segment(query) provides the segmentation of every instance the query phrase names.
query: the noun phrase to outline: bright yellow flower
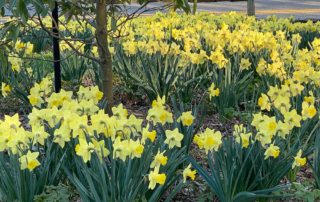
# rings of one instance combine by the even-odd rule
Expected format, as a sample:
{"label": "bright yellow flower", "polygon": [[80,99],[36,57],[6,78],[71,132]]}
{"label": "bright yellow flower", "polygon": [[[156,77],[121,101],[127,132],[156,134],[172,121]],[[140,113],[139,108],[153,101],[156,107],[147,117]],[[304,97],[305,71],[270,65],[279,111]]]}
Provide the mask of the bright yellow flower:
{"label": "bright yellow flower", "polygon": [[2,95],[3,97],[7,97],[8,95],[11,91],[11,87],[8,85],[4,83],[2,83],[1,88]]}
{"label": "bright yellow flower", "polygon": [[72,129],[72,136],[75,137],[80,136],[80,137],[85,135],[88,128],[88,117],[86,115],[82,116],[74,115],[72,119],[69,124],[70,129]]}
{"label": "bright yellow flower", "polygon": [[285,122],[279,121],[277,124],[277,132],[280,137],[284,139],[285,139],[287,135],[289,135],[292,128],[291,128],[290,124],[289,124]]}
{"label": "bright yellow flower", "polygon": [[291,40],[293,44],[300,44],[302,37],[301,38],[300,34],[294,34],[293,33],[292,38]]}
{"label": "bright yellow flower", "polygon": [[54,142],[59,144],[61,148],[64,148],[66,142],[69,142],[71,137],[71,131],[68,127],[64,126],[59,127],[61,128],[55,130],[54,132],[54,136],[53,141]]}
{"label": "bright yellow flower", "polygon": [[93,114],[91,117],[91,123],[94,129],[98,134],[103,133],[106,135],[107,131],[108,124],[108,120],[110,119],[108,115],[106,114],[104,110],[99,110],[98,113]]}
{"label": "bright yellow flower", "polygon": [[288,81],[291,94],[293,95],[291,96],[296,96],[300,94],[301,94],[302,90],[303,92],[304,87],[303,85],[297,82],[295,82],[291,80],[289,81]]}
{"label": "bright yellow flower", "polygon": [[302,119],[304,120],[313,118],[317,113],[317,111],[314,105],[312,104],[307,103],[309,102],[304,101],[302,104]]}
{"label": "bright yellow flower", "polygon": [[209,94],[209,99],[211,100],[212,97],[216,97],[219,96],[220,92],[219,88],[215,88],[215,84],[213,83],[212,83],[208,90]]}
{"label": "bright yellow flower", "polygon": [[311,105],[314,105],[315,101],[315,98],[312,92],[309,92],[310,96],[306,96],[304,97],[304,101]]}
{"label": "bright yellow flower", "polygon": [[200,149],[205,149],[206,154],[207,153],[210,151],[217,151],[222,143],[222,136],[220,132],[212,130],[213,129],[206,128],[206,130],[202,133],[195,135],[194,140],[195,144],[197,144],[198,145]]}
{"label": "bright yellow flower", "polygon": [[8,60],[12,67],[12,71],[13,69],[14,71],[19,73],[21,71],[21,67],[23,62],[21,58],[18,58],[18,56],[13,56],[15,57],[9,57]]}
{"label": "bright yellow flower", "polygon": [[[275,116],[271,117],[264,115],[263,115],[260,120],[255,119],[255,116],[252,122],[252,126],[253,124],[259,132],[264,136],[266,136],[270,138],[270,139],[276,134],[277,130],[277,124]],[[258,121],[261,121],[258,123],[254,123]]]}
{"label": "bright yellow flower", "polygon": [[289,124],[291,129],[293,129],[295,127],[301,127],[301,123],[300,123],[302,118],[297,112],[295,108],[294,110],[290,110],[292,111],[282,113],[284,117],[284,121]]}
{"label": "bright yellow flower", "polygon": [[33,53],[34,45],[29,42],[26,44],[25,54],[27,55],[31,55]]}
{"label": "bright yellow flower", "polygon": [[184,169],[183,174],[183,183],[185,183],[187,179],[188,176],[192,181],[195,179],[196,172],[197,174],[196,170],[191,170],[191,164],[189,164],[187,168]]}
{"label": "bright yellow flower", "polygon": [[129,141],[127,140],[123,140],[122,142],[120,137],[117,137],[113,143],[113,158],[119,158],[123,161],[125,161],[128,156],[130,156],[131,152],[131,150],[129,146]]}
{"label": "bright yellow flower", "polygon": [[129,117],[128,121],[127,119],[127,125],[128,125],[137,132],[141,132],[142,125],[143,119],[136,118],[136,116],[132,114]]}
{"label": "bright yellow flower", "polygon": [[271,104],[269,99],[267,95],[265,94],[261,94],[261,96],[258,100],[258,105],[260,106],[261,110],[265,110],[270,111],[271,107]]}
{"label": "bright yellow flower", "polygon": [[144,150],[144,146],[142,144],[141,145],[139,140],[134,141],[132,139],[131,141],[130,139],[128,146],[130,150],[131,159],[132,158],[140,158]]}
{"label": "bright yellow flower", "polygon": [[49,136],[49,134],[45,131],[44,126],[40,126],[38,127],[32,127],[32,131],[31,133],[33,137],[32,137],[34,140],[33,144],[39,143],[40,145],[44,146],[45,139],[46,140]]}
{"label": "bright yellow flower", "polygon": [[143,142],[147,139],[148,139],[152,142],[154,142],[155,138],[156,138],[156,134],[157,134],[155,130],[150,131],[146,128],[143,128],[142,133],[142,142]]}
{"label": "bright yellow flower", "polygon": [[26,169],[30,169],[28,170],[32,171],[37,167],[41,164],[40,163],[37,159],[38,155],[39,157],[39,152],[34,152],[28,151],[27,154],[20,157],[19,160],[21,164],[21,168],[22,170]]}
{"label": "bright yellow flower", "polygon": [[260,128],[262,123],[263,123],[264,119],[264,114],[263,116],[261,112],[258,113],[254,114],[253,115],[253,119],[251,125],[257,128]]}
{"label": "bright yellow flower", "polygon": [[157,100],[153,100],[152,105],[153,108],[159,107],[163,107],[165,104],[165,100],[166,100],[165,96],[161,97],[159,96],[158,95]]}
{"label": "bright yellow flower", "polygon": [[75,150],[77,155],[82,157],[84,162],[87,163],[91,158],[91,154],[94,150],[94,146],[90,141],[89,143],[83,138],[79,138],[79,144],[76,145]]}
{"label": "bright yellow flower", "polygon": [[265,155],[265,159],[268,159],[270,157],[277,158],[279,156],[280,152],[280,148],[278,146],[274,146],[274,144],[271,144],[267,149],[264,154]]}
{"label": "bright yellow flower", "polygon": [[174,146],[181,147],[181,142],[184,137],[183,134],[180,133],[178,129],[178,128],[173,129],[175,130],[167,130],[165,131],[166,137],[166,141],[165,139],[164,143],[168,144],[169,148],[170,149],[174,147]]}
{"label": "bright yellow flower", "polygon": [[79,91],[77,93],[79,102],[80,101],[85,100],[87,101],[92,100],[94,104],[97,104],[103,97],[103,93],[99,90],[98,86],[90,87],[86,87],[80,86]]}
{"label": "bright yellow flower", "polygon": [[77,107],[77,111],[76,111],[78,115],[82,116],[85,115],[92,115],[96,113],[98,110],[99,112],[99,107],[95,104],[94,100],[90,99],[91,100],[82,100],[78,103]]}
{"label": "bright yellow flower", "polygon": [[103,97],[103,93],[99,90],[98,86],[95,86],[91,88],[91,92],[93,95],[93,97],[96,102],[100,101]]}
{"label": "bright yellow flower", "polygon": [[104,140],[98,141],[94,139],[92,139],[92,142],[94,146],[94,149],[101,161],[102,161],[103,156],[104,157],[107,157],[110,153],[110,151],[105,147],[105,143]]}
{"label": "bright yellow flower", "polygon": [[162,100],[159,101],[161,102],[157,101],[153,101],[152,106],[152,108],[148,111],[147,120],[152,121],[153,121],[154,124],[159,123],[160,123],[163,125],[167,123],[171,123],[173,122],[172,113],[166,110],[164,105],[162,105]]}
{"label": "bright yellow flower", "polygon": [[258,63],[257,67],[256,68],[257,73],[261,76],[266,74],[266,69],[267,71],[268,66],[267,62],[262,58],[261,58]]}
{"label": "bright yellow flower", "polygon": [[236,138],[236,142],[240,144],[241,143],[243,148],[247,148],[250,144],[251,143],[251,139],[252,133],[248,133],[246,132],[246,128],[243,127],[243,124],[239,124],[241,125],[236,125],[234,126],[234,130],[233,134]]}
{"label": "bright yellow flower", "polygon": [[19,40],[17,40],[17,42],[15,44],[15,48],[17,52],[20,52],[24,50],[26,46],[27,45]]}
{"label": "bright yellow flower", "polygon": [[223,53],[223,51],[221,47],[217,47],[215,51],[211,52],[211,53],[210,57],[209,57],[212,62],[213,63],[217,64],[218,68],[221,69],[225,68],[226,64],[227,66],[228,60],[229,59],[226,59]]}
{"label": "bright yellow flower", "polygon": [[269,92],[268,90],[267,94],[272,101],[273,101],[280,96],[280,89],[276,86],[270,86],[269,88]]}
{"label": "bright yellow flower", "polygon": [[297,154],[294,158],[294,161],[292,165],[292,169],[294,169],[296,167],[300,167],[305,165],[306,163],[306,159],[307,161],[306,157],[302,158],[301,155],[302,157],[302,150],[300,149]]}
{"label": "bright yellow flower", "polygon": [[251,65],[250,60],[247,58],[248,59],[242,58],[240,62],[240,69],[241,71],[249,69]]}
{"label": "bright yellow flower", "polygon": [[159,150],[154,158],[153,162],[151,163],[150,168],[154,168],[159,166],[161,165],[163,166],[167,164],[167,160],[168,160],[167,156],[164,155],[165,151],[164,151],[160,153],[160,152]]}
{"label": "bright yellow flower", "polygon": [[57,126],[57,124],[59,124],[62,119],[63,115],[63,112],[59,110],[55,107],[51,108],[53,109],[47,109],[47,108],[42,110],[43,112],[43,119],[47,121],[50,127],[53,128]]}
{"label": "bright yellow flower", "polygon": [[44,102],[40,95],[38,94],[30,94],[28,97],[29,101],[32,106],[35,106],[40,107]]}
{"label": "bright yellow flower", "polygon": [[127,109],[124,108],[122,104],[121,104],[116,107],[112,107],[113,116],[117,117],[119,119],[127,118],[128,114],[128,113]]}
{"label": "bright yellow flower", "polygon": [[48,108],[57,107],[61,107],[65,100],[66,101],[71,101],[72,99],[72,93],[71,91],[69,92],[62,89],[61,90],[59,93],[52,93],[50,97],[46,99],[46,101],[48,104]]}
{"label": "bright yellow flower", "polygon": [[280,110],[281,114],[282,113],[289,111],[289,110],[291,106],[290,102],[290,98],[286,96],[280,96],[280,95],[274,100],[274,104],[273,102],[275,108],[279,110]]}
{"label": "bright yellow flower", "polygon": [[30,145],[30,141],[29,136],[30,132],[28,131],[26,131],[22,128],[18,128],[17,130],[13,131],[9,131],[12,133],[14,132],[14,135],[11,135],[8,139],[6,145],[13,155],[14,154],[20,154],[22,149],[23,150],[28,149],[28,145]]}
{"label": "bright yellow flower", "polygon": [[148,176],[149,181],[149,185],[148,188],[152,190],[154,189],[157,184],[162,185],[165,183],[166,179],[166,174],[160,174],[159,171],[159,167],[155,167],[154,170],[155,171],[151,171]]}
{"label": "bright yellow flower", "polygon": [[184,126],[191,126],[194,120],[194,116],[193,116],[191,111],[187,111],[189,112],[183,112],[182,114],[178,119],[178,121],[181,121]]}
{"label": "bright yellow flower", "polygon": [[12,129],[16,131],[20,127],[21,123],[20,121],[19,114],[15,114],[12,116],[5,115],[4,120],[4,122],[2,124],[9,129]]}

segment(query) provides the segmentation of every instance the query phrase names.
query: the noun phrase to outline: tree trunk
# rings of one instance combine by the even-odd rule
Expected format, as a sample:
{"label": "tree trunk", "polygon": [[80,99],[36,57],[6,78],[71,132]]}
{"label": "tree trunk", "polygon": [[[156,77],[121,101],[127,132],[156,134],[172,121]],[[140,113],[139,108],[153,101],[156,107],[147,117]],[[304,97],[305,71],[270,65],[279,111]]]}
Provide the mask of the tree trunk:
{"label": "tree trunk", "polygon": [[97,6],[96,19],[96,37],[98,46],[98,50],[100,59],[100,65],[102,73],[102,90],[104,94],[104,98],[105,98],[107,102],[107,106],[105,110],[110,114],[111,113],[111,109],[114,103],[113,102],[113,79],[112,64],[112,60],[108,44],[107,21],[106,0],[98,0]]}
{"label": "tree trunk", "polygon": [[247,0],[247,12],[248,16],[255,16],[255,5],[254,0]]}

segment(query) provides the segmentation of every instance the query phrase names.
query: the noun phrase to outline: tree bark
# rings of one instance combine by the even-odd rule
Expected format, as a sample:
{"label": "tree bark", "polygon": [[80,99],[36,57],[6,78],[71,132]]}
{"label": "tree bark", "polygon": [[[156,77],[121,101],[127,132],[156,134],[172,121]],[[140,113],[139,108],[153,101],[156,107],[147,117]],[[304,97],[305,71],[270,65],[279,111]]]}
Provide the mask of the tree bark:
{"label": "tree bark", "polygon": [[113,82],[112,61],[111,54],[108,45],[107,21],[107,12],[106,7],[107,5],[106,0],[98,0],[97,6],[96,9],[97,9],[96,16],[96,37],[98,46],[98,50],[100,59],[100,66],[102,74],[102,92],[104,93],[104,97],[107,101],[106,112],[111,113],[111,109],[114,103],[113,102]]}
{"label": "tree bark", "polygon": [[255,16],[255,5],[254,0],[247,0],[247,12],[248,16]]}

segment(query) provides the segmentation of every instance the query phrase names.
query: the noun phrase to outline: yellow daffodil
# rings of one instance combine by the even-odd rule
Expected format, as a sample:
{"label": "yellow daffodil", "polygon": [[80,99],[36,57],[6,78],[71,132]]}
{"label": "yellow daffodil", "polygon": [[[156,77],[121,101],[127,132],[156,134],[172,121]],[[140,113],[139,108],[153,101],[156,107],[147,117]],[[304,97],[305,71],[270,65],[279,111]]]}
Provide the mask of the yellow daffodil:
{"label": "yellow daffodil", "polygon": [[219,96],[220,92],[219,88],[215,88],[215,84],[213,83],[212,83],[208,90],[209,94],[209,98],[211,101],[211,98]]}
{"label": "yellow daffodil", "polygon": [[22,59],[17,56],[12,56],[14,57],[9,57],[8,60],[12,67],[12,71],[13,69],[14,71],[19,73],[21,71],[21,67],[23,63]]}
{"label": "yellow daffodil", "polygon": [[71,131],[68,127],[64,126],[59,127],[61,128],[55,130],[54,132],[54,136],[53,141],[54,142],[60,145],[61,148],[64,148],[66,142],[69,142],[71,137]]}
{"label": "yellow daffodil", "polygon": [[196,172],[197,174],[196,170],[191,170],[191,164],[190,164],[184,169],[183,174],[183,183],[185,183],[187,179],[188,176],[192,181],[195,179]]}
{"label": "yellow daffodil", "polygon": [[173,130],[166,130],[165,132],[166,136],[166,140],[163,142],[165,143],[169,146],[169,150],[170,149],[176,146],[177,147],[181,147],[181,142],[184,137],[183,134],[181,134],[177,128]]}
{"label": "yellow daffodil", "polygon": [[275,144],[271,144],[267,149],[264,154],[265,155],[265,159],[268,159],[270,157],[276,158],[278,157],[280,153],[280,149],[279,147],[274,145]]}
{"label": "yellow daffodil", "polygon": [[45,138],[46,140],[49,136],[49,135],[45,130],[44,126],[40,126],[38,127],[32,127],[32,132],[31,132],[33,140],[33,144],[39,143],[40,145],[44,146]]}
{"label": "yellow daffodil", "polygon": [[284,118],[284,121],[290,125],[291,129],[295,127],[301,127],[301,121],[302,117],[299,115],[295,109],[292,110],[288,112],[284,112],[283,114]]}
{"label": "yellow daffodil", "polygon": [[119,118],[119,119],[126,118],[127,118],[128,114],[128,113],[127,109],[124,108],[122,104],[118,105],[117,107],[113,107],[112,109],[113,115]]}
{"label": "yellow daffodil", "polygon": [[289,124],[286,122],[279,121],[277,124],[277,132],[280,137],[284,139],[286,138],[286,136],[290,134],[291,128],[290,124]]}
{"label": "yellow daffodil", "polygon": [[131,150],[129,146],[129,142],[128,140],[124,140],[122,141],[120,137],[117,137],[113,143],[113,158],[118,158],[122,160],[123,161],[125,161],[127,157],[129,157],[131,153]]}
{"label": "yellow daffodil", "polygon": [[27,154],[20,157],[19,160],[21,164],[21,168],[22,170],[27,169],[31,171],[33,171],[36,167],[40,166],[40,162],[37,159],[38,155],[39,157],[39,152],[34,152],[28,151]]}
{"label": "yellow daffodil", "polygon": [[146,139],[148,139],[152,142],[154,142],[155,138],[156,138],[156,134],[157,134],[155,130],[149,131],[147,128],[143,128],[142,133],[142,139],[143,143]]}
{"label": "yellow daffodil", "polygon": [[307,103],[309,102],[303,101],[302,106],[302,113],[301,111],[302,119],[305,120],[310,119],[314,117],[317,113],[317,111],[314,105],[312,104]]}
{"label": "yellow daffodil", "polygon": [[149,181],[149,186],[147,187],[151,190],[153,190],[157,184],[162,185],[165,183],[166,179],[166,174],[160,174],[159,171],[159,167],[155,167],[154,170],[149,173],[148,177]]}
{"label": "yellow daffodil", "polygon": [[251,64],[249,59],[247,58],[248,59],[242,58],[240,62],[240,70],[246,70],[250,68]]}
{"label": "yellow daffodil", "polygon": [[294,169],[296,167],[300,167],[305,165],[306,163],[306,159],[307,161],[306,157],[302,158],[301,155],[302,157],[302,150],[300,149],[297,154],[294,158],[294,161],[292,165],[292,169]]}
{"label": "yellow daffodil", "polygon": [[104,140],[98,141],[94,139],[92,139],[92,142],[94,146],[94,149],[101,161],[102,161],[103,156],[104,157],[107,157],[110,153],[110,151],[106,148]]}
{"label": "yellow daffodil", "polygon": [[200,149],[205,149],[206,154],[207,153],[210,151],[217,151],[222,143],[222,136],[220,132],[219,131],[215,131],[211,129],[207,128],[204,132],[199,134],[195,135],[194,139],[194,143],[198,145]]}
{"label": "yellow daffodil", "polygon": [[153,168],[161,166],[159,165],[163,166],[167,164],[167,162],[168,158],[164,155],[165,151],[164,151],[160,153],[160,152],[159,150],[154,158],[153,162],[151,163],[150,168]]}
{"label": "yellow daffodil", "polygon": [[2,95],[3,97],[7,97],[8,95],[11,91],[11,87],[8,85],[4,83],[1,84],[1,89]]}
{"label": "yellow daffodil", "polygon": [[193,116],[191,111],[187,111],[189,112],[183,112],[182,114],[178,119],[178,121],[181,121],[184,126],[191,126],[194,120],[194,116]]}
{"label": "yellow daffodil", "polygon": [[82,138],[79,139],[79,144],[76,145],[75,150],[77,155],[82,157],[84,162],[86,163],[87,162],[91,159],[91,154],[94,150],[94,146],[90,141],[88,144],[87,140],[86,140]]}
{"label": "yellow daffodil", "polygon": [[171,113],[168,111],[166,109],[164,105],[164,97],[162,98],[158,97],[158,99],[152,102],[152,108],[148,111],[147,120],[152,121],[153,121],[154,124],[159,123],[163,125],[167,123],[172,123],[173,121],[172,113]]}
{"label": "yellow daffodil", "polygon": [[270,111],[271,107],[271,104],[267,95],[265,94],[261,94],[261,96],[258,100],[258,105],[260,106],[261,110],[265,110]]}

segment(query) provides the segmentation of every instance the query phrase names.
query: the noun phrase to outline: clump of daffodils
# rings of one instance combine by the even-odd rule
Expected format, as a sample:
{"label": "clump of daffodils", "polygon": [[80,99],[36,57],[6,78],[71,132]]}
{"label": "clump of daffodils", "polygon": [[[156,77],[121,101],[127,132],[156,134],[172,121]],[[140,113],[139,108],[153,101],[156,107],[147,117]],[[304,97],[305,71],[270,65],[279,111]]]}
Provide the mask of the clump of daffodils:
{"label": "clump of daffodils", "polygon": [[[311,90],[307,95],[303,92],[304,88],[304,82],[302,82],[293,78],[289,78],[280,86],[270,86],[268,91],[265,95],[263,92],[258,100],[258,104],[262,111],[255,114],[253,115],[253,119],[251,124],[256,129],[257,133],[255,136],[255,140],[260,142],[262,146],[266,149],[264,154],[266,159],[273,158],[277,158],[281,153],[281,148],[275,144],[276,137],[280,137],[283,141],[291,134],[294,129],[302,127],[303,122],[316,117],[317,111],[315,104],[315,98]],[[303,151],[300,149],[296,156],[292,165],[293,168],[305,165],[307,159],[301,157]],[[292,101],[299,97],[303,98],[300,107],[297,108]],[[264,115],[263,111],[270,112],[276,112],[274,116],[265,114]]]}
{"label": "clump of daffodils", "polygon": [[[147,117],[147,124],[143,124],[144,120],[139,118],[132,114],[130,115],[127,110],[121,104],[112,108],[113,115],[111,116],[99,109],[98,105],[103,96],[97,87],[85,87],[81,86],[78,92],[74,93],[69,91],[62,90],[58,93],[53,92],[52,81],[50,78],[44,78],[40,83],[36,83],[30,92],[29,99],[30,103],[33,107],[32,111],[28,116],[30,129],[26,130],[21,123],[19,115],[9,116],[5,116],[4,120],[0,122],[0,152],[6,151],[11,155],[18,155],[21,169],[27,169],[32,172],[40,166],[41,158],[46,158],[42,152],[46,142],[51,141],[63,150],[68,145],[74,145],[73,149],[76,155],[82,158],[83,162],[88,163],[95,154],[100,160],[102,164],[106,158],[125,162],[131,159],[142,158],[145,151],[145,147],[149,147],[154,144],[158,137],[157,127],[162,127],[174,121],[173,115],[165,105],[165,98],[158,97],[152,104]],[[185,135],[176,128],[167,128],[163,134],[163,146],[153,153],[149,153],[146,155],[152,155],[152,162],[147,166],[151,168],[148,175],[149,185],[149,189],[153,189],[158,185],[163,185],[166,181],[166,174],[163,169],[167,164],[172,150],[181,148],[182,141]],[[183,126],[188,126],[192,125],[194,118],[191,112],[183,112],[176,121],[181,122]],[[188,176],[193,181],[196,171],[192,171],[189,166],[183,173],[184,182]],[[106,142],[111,141],[111,145]]]}
{"label": "clump of daffodils", "polygon": [[[257,103],[261,110],[261,111],[254,114],[251,124],[252,128],[246,127],[242,124],[237,124],[234,126],[233,139],[237,144],[241,144],[242,148],[245,149],[249,148],[251,144],[258,142],[260,145],[264,155],[265,160],[278,158],[282,153],[282,148],[278,145],[279,141],[286,141],[287,137],[296,129],[302,127],[305,121],[315,118],[318,113],[316,103],[316,99],[312,91],[304,92],[304,83],[291,78],[283,82],[282,86],[270,86],[268,91],[260,96]],[[194,136],[194,142],[200,149],[204,149],[207,154],[210,152],[217,152],[222,144],[222,136],[220,132],[207,128],[202,132]],[[293,159],[292,169],[306,165],[306,157],[302,157],[302,152],[301,148]],[[215,89],[215,85],[213,83],[209,89],[210,97],[216,96],[218,89]],[[293,102],[293,101],[299,97],[301,98],[300,106]],[[247,61],[242,61],[243,63],[247,63]],[[232,137],[224,137],[228,139]]]}

